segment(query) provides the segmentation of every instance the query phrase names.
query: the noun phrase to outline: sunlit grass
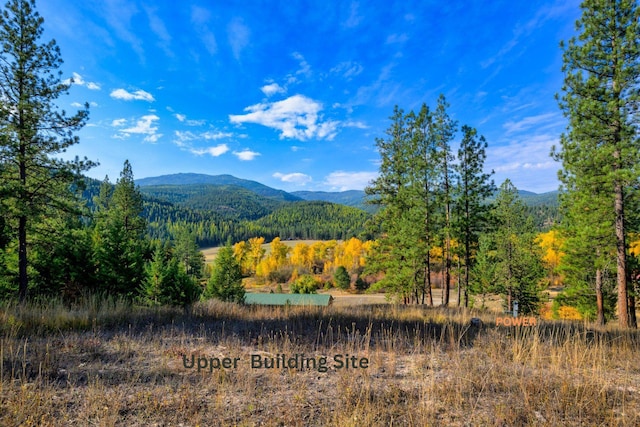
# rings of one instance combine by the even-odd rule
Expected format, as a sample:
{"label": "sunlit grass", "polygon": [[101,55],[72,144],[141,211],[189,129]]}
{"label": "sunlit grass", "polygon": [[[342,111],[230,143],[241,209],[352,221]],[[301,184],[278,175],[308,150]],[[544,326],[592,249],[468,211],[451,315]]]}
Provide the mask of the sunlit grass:
{"label": "sunlit grass", "polygon": [[[195,305],[190,312],[174,308],[149,309],[118,301],[89,297],[69,308],[56,300],[25,305],[6,304],[0,308],[1,331],[0,338],[0,425],[272,425],[317,426],[406,425],[640,425],[640,366],[637,362],[640,348],[640,334],[608,327],[599,331],[582,322],[538,322],[537,327],[495,327],[495,314],[462,310],[384,305],[345,307],[244,307],[212,301]],[[250,356],[275,357],[280,354],[317,358],[345,355],[368,359],[367,369],[337,369],[332,364],[326,373],[311,369],[252,369]],[[184,357],[201,358],[239,358],[238,369],[209,369],[185,368]],[[481,326],[471,325],[472,316],[482,320]]]}

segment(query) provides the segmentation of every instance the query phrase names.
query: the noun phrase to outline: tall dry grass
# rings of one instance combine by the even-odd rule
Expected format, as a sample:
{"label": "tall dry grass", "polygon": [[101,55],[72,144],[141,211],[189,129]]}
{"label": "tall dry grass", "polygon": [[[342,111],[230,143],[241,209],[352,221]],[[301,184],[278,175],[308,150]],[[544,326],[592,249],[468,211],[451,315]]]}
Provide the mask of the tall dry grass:
{"label": "tall dry grass", "polygon": [[[348,307],[242,307],[214,302],[196,304],[190,312],[171,308],[153,309],[131,306],[125,302],[88,297],[71,308],[55,300],[22,306],[9,304],[0,307],[0,425],[181,425],[266,426],[469,425],[640,425],[640,334],[611,328],[596,330],[583,323],[543,322],[532,328],[495,327],[495,315],[452,309],[434,309],[388,305]],[[250,368],[251,355],[272,356],[301,354],[314,359],[346,354],[369,360],[368,368],[316,370]],[[185,368],[183,358],[239,358],[237,369]],[[483,326],[471,326],[470,317],[481,317]]]}

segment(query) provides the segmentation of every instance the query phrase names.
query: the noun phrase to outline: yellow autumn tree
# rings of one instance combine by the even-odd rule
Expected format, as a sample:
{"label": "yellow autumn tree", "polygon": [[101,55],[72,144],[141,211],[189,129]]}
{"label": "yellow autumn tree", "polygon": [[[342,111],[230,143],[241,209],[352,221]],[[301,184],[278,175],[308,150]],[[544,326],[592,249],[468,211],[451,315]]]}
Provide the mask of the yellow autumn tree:
{"label": "yellow autumn tree", "polygon": [[344,266],[349,272],[354,273],[361,267],[365,265],[363,261],[365,257],[365,253],[363,243],[362,241],[354,237],[342,243],[338,244],[335,250],[333,265],[335,267]]}
{"label": "yellow autumn tree", "polygon": [[304,270],[310,272],[312,268],[313,260],[313,252],[308,244],[302,242],[295,245],[292,250],[291,254],[290,261],[293,266]]}
{"label": "yellow autumn tree", "polygon": [[276,268],[282,267],[288,263],[288,256],[291,250],[288,246],[281,242],[281,238],[277,237],[272,240],[270,244],[270,250],[269,257],[274,259],[274,263]]}
{"label": "yellow autumn tree", "polygon": [[547,232],[539,234],[536,239],[536,243],[542,248],[543,252],[542,260],[549,272],[550,284],[557,285],[560,283],[561,279],[557,272],[564,254],[561,250],[564,240],[556,230],[550,230]]}
{"label": "yellow autumn tree", "polygon": [[250,267],[252,273],[255,273],[258,265],[262,260],[265,254],[266,250],[263,246],[265,239],[264,237],[253,237],[255,238],[250,238],[248,242],[249,248],[247,257],[248,259],[247,261]]}

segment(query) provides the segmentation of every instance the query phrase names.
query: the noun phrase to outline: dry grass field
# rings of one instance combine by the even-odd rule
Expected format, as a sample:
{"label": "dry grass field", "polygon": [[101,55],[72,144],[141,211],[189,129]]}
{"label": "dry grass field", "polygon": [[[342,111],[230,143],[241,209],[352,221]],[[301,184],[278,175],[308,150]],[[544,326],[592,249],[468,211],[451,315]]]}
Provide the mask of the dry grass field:
{"label": "dry grass field", "polygon": [[[336,305],[324,308],[295,307],[273,308],[242,307],[214,302],[196,304],[188,314],[180,309],[131,307],[123,303],[89,298],[74,308],[54,302],[24,306],[5,305],[0,308],[0,425],[7,426],[219,426],[525,426],[640,426],[640,333],[619,331],[612,327],[598,331],[582,323],[540,322],[534,327],[495,327],[495,315],[450,309],[380,305]],[[483,325],[471,325],[470,317],[481,317]],[[268,369],[264,363],[288,364]]]}

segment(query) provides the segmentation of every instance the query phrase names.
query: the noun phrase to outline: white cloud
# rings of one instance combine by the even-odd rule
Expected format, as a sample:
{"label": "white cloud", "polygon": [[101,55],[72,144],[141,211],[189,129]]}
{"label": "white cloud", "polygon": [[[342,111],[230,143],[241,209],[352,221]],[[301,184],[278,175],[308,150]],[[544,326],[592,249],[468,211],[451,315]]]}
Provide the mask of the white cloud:
{"label": "white cloud", "polygon": [[336,133],[340,122],[329,120],[322,122],[319,114],[322,110],[322,104],[302,95],[294,95],[284,100],[271,103],[260,103],[243,109],[249,113],[242,115],[229,115],[229,121],[236,124],[249,123],[254,123],[275,129],[280,131],[280,139],[288,138],[302,140],[313,138],[332,140]]}
{"label": "white cloud", "polygon": [[275,172],[272,176],[284,182],[297,184],[303,186],[312,181],[311,177],[305,174],[301,173],[297,173],[283,174],[279,172]]}
{"label": "white cloud", "polygon": [[353,190],[362,190],[373,180],[378,177],[378,172],[356,172],[334,171],[325,178],[325,183],[335,189],[340,191]]}
{"label": "white cloud", "polygon": [[142,117],[137,121],[135,126],[130,128],[124,129],[120,132],[128,133],[139,134],[152,134],[156,132],[158,128],[153,126],[154,122],[159,120],[159,116],[153,115],[146,115]]}
{"label": "white cloud", "polygon": [[272,83],[262,87],[261,90],[266,96],[271,96],[275,94],[281,93],[285,93],[287,89],[285,89],[276,83]]}
{"label": "white cloud", "polygon": [[251,161],[255,159],[256,157],[261,155],[261,153],[255,152],[248,149],[238,152],[234,151],[233,154],[239,159],[243,161]]}
{"label": "white cloud", "polygon": [[[195,133],[190,131],[175,131],[175,138],[172,142],[180,148],[193,154],[200,156],[207,154],[211,155],[213,157],[218,157],[228,152],[229,148],[227,144],[221,144],[214,146],[202,148],[194,147],[192,141],[215,140],[231,137],[234,135],[232,134],[219,131],[211,131],[199,133]],[[248,154],[241,154],[248,157]],[[260,155],[257,152],[256,155]]]}
{"label": "white cloud", "polygon": [[144,141],[148,142],[155,143],[164,135],[160,134],[154,134],[156,133],[149,135],[144,138]]}
{"label": "white cloud", "polygon": [[225,144],[221,144],[219,145],[205,148],[201,149],[189,148],[190,152],[199,156],[206,154],[208,154],[214,157],[218,157],[224,154],[229,151],[229,147]]}
{"label": "white cloud", "polygon": [[227,28],[228,39],[234,56],[238,61],[242,52],[249,44],[249,40],[251,32],[249,28],[244,24],[240,18],[234,18],[229,24]]}
{"label": "white cloud", "polygon": [[84,105],[78,102],[73,102],[72,101],[71,106],[76,108],[80,108],[84,107]]}
{"label": "white cloud", "polygon": [[211,131],[207,131],[200,134],[200,137],[206,140],[215,140],[234,137],[233,136],[233,134],[228,132],[216,131],[215,132]]}
{"label": "white cloud", "polygon": [[81,75],[76,72],[72,72],[72,78],[67,79],[63,81],[64,84],[69,85],[74,84],[72,85],[84,86],[91,90],[100,90],[100,86],[96,83],[92,82],[86,82]]}
{"label": "white cloud", "polygon": [[[158,127],[153,125],[159,120],[158,116],[152,114],[150,115],[146,115],[137,120],[134,126],[119,130],[121,137],[128,137],[132,134],[145,135],[144,141],[153,143],[157,142],[159,138],[164,135],[157,133]],[[126,124],[125,119],[117,119],[112,122],[112,126],[122,126]]]}
{"label": "white cloud", "polygon": [[139,100],[143,100],[149,102],[155,101],[154,97],[149,93],[142,90],[138,90],[134,92],[129,92],[124,89],[116,89],[111,92],[110,96],[115,99],[126,100],[124,101]]}
{"label": "white cloud", "polygon": [[344,123],[344,127],[351,127],[361,129],[368,129],[369,127],[364,123],[360,121],[348,121]]}
{"label": "white cloud", "polygon": [[174,115],[178,121],[184,123],[188,126],[201,126],[205,124],[207,122],[204,120],[187,120],[187,116],[183,114],[176,113]]}

